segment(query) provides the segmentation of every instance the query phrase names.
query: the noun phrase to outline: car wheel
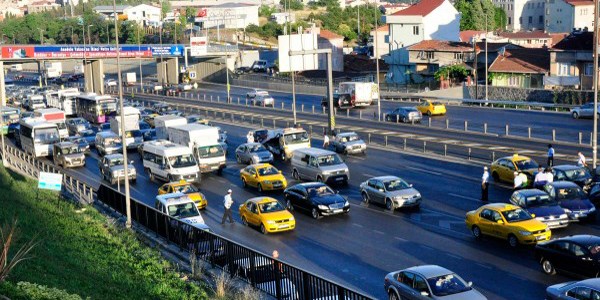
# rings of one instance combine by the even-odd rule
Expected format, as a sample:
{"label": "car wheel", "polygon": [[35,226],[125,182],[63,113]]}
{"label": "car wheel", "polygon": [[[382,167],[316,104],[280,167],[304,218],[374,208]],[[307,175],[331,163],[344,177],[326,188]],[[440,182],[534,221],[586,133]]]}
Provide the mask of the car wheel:
{"label": "car wheel", "polygon": [[388,299],[391,300],[401,300],[398,297],[398,296],[395,292],[391,291],[390,291],[388,295]]}
{"label": "car wheel", "polygon": [[262,225],[261,223],[260,228],[261,233],[266,235],[267,233],[266,229],[263,223]]}
{"label": "car wheel", "polygon": [[572,116],[574,119],[578,119],[579,118],[579,114],[577,112],[573,112],[572,115]]}
{"label": "car wheel", "polygon": [[155,181],[155,177],[151,170],[149,168],[148,170],[148,175],[151,182],[154,182]]}
{"label": "car wheel", "polygon": [[247,217],[242,216],[241,220],[242,220],[243,225],[248,226],[248,222],[246,218]]}
{"label": "car wheel", "polygon": [[362,197],[364,204],[369,204],[369,200],[368,196],[366,192],[364,192],[360,195],[362,195]]}
{"label": "car wheel", "polygon": [[315,219],[319,219],[320,217],[320,215],[317,209],[316,208],[312,208],[311,213],[312,218]]}
{"label": "car wheel", "polygon": [[499,176],[497,172],[493,172],[492,175],[493,178],[495,182],[499,182]]}
{"label": "car wheel", "polygon": [[257,187],[259,193],[260,191],[262,194],[263,190],[261,184],[259,183]]}
{"label": "car wheel", "polygon": [[241,164],[242,162],[241,157],[238,155],[236,155],[236,157],[237,163]]}
{"label": "car wheel", "polygon": [[481,231],[479,227],[477,226],[473,226],[472,228],[472,232],[473,236],[477,239],[480,239],[481,237]]}
{"label": "car wheel", "polygon": [[322,176],[318,175],[320,176],[317,176],[316,180],[319,182],[323,183],[324,182]]}
{"label": "car wheel", "polygon": [[245,189],[247,186],[248,186],[245,179],[243,177],[242,180],[242,184]]}
{"label": "car wheel", "polygon": [[549,275],[555,275],[556,273],[556,271],[553,265],[550,261],[546,259],[542,259],[541,263],[543,272]]}
{"label": "car wheel", "polygon": [[288,211],[293,211],[294,209],[294,208],[290,200],[288,198],[286,202],[286,207]]}
{"label": "car wheel", "polygon": [[395,208],[394,209],[393,204],[391,200],[390,199],[386,199],[385,203],[386,205],[386,209],[391,210],[389,211],[393,211]]}
{"label": "car wheel", "polygon": [[508,242],[510,246],[514,248],[518,246],[519,244],[517,237],[514,235],[512,234],[508,236]]}
{"label": "car wheel", "polygon": [[297,170],[295,169],[294,168],[293,173],[292,175],[295,180],[300,180],[300,178]]}

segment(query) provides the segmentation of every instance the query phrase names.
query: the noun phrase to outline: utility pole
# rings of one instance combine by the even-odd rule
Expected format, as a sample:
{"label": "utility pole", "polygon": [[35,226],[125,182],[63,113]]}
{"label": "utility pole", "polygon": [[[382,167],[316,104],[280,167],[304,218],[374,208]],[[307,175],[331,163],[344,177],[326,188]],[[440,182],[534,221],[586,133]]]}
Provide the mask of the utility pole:
{"label": "utility pole", "polygon": [[486,26],[485,24],[485,99],[487,105],[488,97],[488,39],[487,16],[487,12],[485,15]]}
{"label": "utility pole", "polygon": [[88,28],[88,43],[91,47],[92,42],[91,44],[91,34],[90,27],[95,27],[93,26],[95,25],[91,24],[87,26]]}
{"label": "utility pole", "polygon": [[[86,50],[85,31],[85,24],[86,23],[82,22],[82,32],[83,48],[84,46],[83,52],[83,56],[84,64],[83,68],[84,76],[86,77],[92,74],[90,66],[90,74],[87,74],[87,63]],[[93,93],[93,80],[90,80],[91,84],[91,89]],[[87,84],[85,87],[86,88],[86,92],[90,92],[90,89],[87,88]]]}
{"label": "utility pole", "polygon": [[593,38],[594,64],[593,85],[594,95],[593,124],[592,147],[592,163],[594,170],[597,165],[597,154],[598,116],[598,24],[598,6],[598,0],[594,1],[594,31]]}
{"label": "utility pole", "polygon": [[[139,62],[140,80],[140,87],[143,92],[144,85],[143,82],[142,63],[141,54],[140,56]],[[138,52],[141,53],[141,46],[140,31],[140,27],[138,27],[137,35],[138,41]]]}
{"label": "utility pole", "polygon": [[[378,97],[377,101],[378,115],[378,120],[381,121],[381,106],[380,102],[381,98],[380,85],[379,54],[378,47],[378,14],[376,9],[375,15],[376,13],[375,24],[375,31],[374,43],[375,43],[374,47],[374,51],[376,63],[376,77],[377,87]],[[377,10],[377,0],[375,0],[375,7]]]}
{"label": "utility pole", "polygon": [[131,209],[130,196],[128,174],[128,166],[129,162],[127,156],[127,148],[125,144],[126,139],[125,132],[125,124],[123,102],[123,93],[122,78],[120,60],[120,52],[119,45],[117,21],[116,4],[116,0],[113,0],[113,5],[115,28],[116,55],[117,57],[117,69],[119,92],[120,114],[121,124],[120,129],[121,137],[121,141],[123,145],[122,149],[124,162],[124,168],[125,178],[124,185],[125,189],[126,211],[127,220],[126,223],[126,228],[130,229],[132,225],[131,214]]}
{"label": "utility pole", "polygon": [[[292,101],[293,119],[294,127],[295,127],[297,123],[296,102],[295,81],[295,71],[291,70],[292,88]],[[286,18],[288,30],[288,34],[290,35],[289,42],[289,49],[291,49],[291,34],[292,36],[291,27],[291,11],[290,7],[291,5],[290,0],[287,3],[287,13]],[[291,54],[290,56],[290,62],[291,60]],[[301,34],[300,32],[297,34]]]}

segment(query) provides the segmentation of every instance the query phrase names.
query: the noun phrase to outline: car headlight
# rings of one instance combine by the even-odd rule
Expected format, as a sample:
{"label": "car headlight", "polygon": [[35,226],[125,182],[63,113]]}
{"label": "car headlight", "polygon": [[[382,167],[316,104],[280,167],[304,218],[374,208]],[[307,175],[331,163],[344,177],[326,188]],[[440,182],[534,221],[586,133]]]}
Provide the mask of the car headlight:
{"label": "car headlight", "polygon": [[329,209],[328,206],[324,205],[318,205],[318,208],[322,210],[326,210]]}
{"label": "car headlight", "polygon": [[597,210],[595,209],[597,208],[593,207],[589,210],[589,212],[593,212]]}
{"label": "car headlight", "polygon": [[518,232],[523,236],[528,236],[532,234],[530,231],[522,230]]}
{"label": "car headlight", "polygon": [[346,200],[344,204],[344,206],[349,206],[349,202]]}
{"label": "car headlight", "polygon": [[257,161],[259,160],[259,156],[254,154],[251,156],[252,160]]}
{"label": "car headlight", "polygon": [[331,172],[327,171],[324,171],[323,174],[324,175],[326,176],[331,175]]}
{"label": "car headlight", "polygon": [[269,224],[275,224],[276,222],[272,220],[267,220],[266,222]]}
{"label": "car headlight", "polygon": [[289,221],[294,221],[295,219],[292,215],[289,219]]}
{"label": "car headlight", "polygon": [[564,208],[566,209],[564,209],[565,213],[569,214],[573,212],[572,211],[568,209]]}
{"label": "car headlight", "polygon": [[417,193],[416,196],[417,198],[421,198],[421,194],[419,193]]}
{"label": "car headlight", "polygon": [[111,172],[113,176],[119,175],[117,174],[120,173],[116,170],[115,170]]}
{"label": "car headlight", "polygon": [[264,180],[263,183],[266,184],[271,184],[271,181],[269,180]]}
{"label": "car headlight", "polygon": [[564,218],[568,218],[568,215],[566,214],[561,214],[559,217],[559,218],[564,219]]}

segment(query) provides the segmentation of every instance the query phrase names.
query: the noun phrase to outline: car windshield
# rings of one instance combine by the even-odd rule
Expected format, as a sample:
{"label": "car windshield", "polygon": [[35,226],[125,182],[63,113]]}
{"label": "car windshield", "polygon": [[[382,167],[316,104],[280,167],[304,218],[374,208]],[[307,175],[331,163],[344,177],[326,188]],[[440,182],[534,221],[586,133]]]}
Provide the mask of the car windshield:
{"label": "car windshield", "polygon": [[118,157],[120,158],[114,158],[109,160],[109,166],[123,165],[124,163],[124,161],[122,157]]}
{"label": "car windshield", "polygon": [[439,106],[444,105],[442,103],[438,102],[433,102],[432,104],[435,106]]}
{"label": "car windshield", "polygon": [[577,169],[569,170],[565,171],[565,175],[568,180],[579,180],[584,179],[592,177],[591,176],[588,169],[583,167]]}
{"label": "car windshield", "polygon": [[249,152],[254,153],[259,152],[263,152],[267,151],[266,149],[263,145],[259,144],[255,145],[251,145],[249,149]]}
{"label": "car windshield", "polygon": [[198,120],[198,118],[196,117],[188,117],[187,120],[188,124],[196,123]]}
{"label": "car windshield", "polygon": [[78,118],[74,119],[72,119],[71,122],[72,124],[77,125],[81,124],[85,124],[84,119]]}
{"label": "car windshield", "polygon": [[62,149],[62,153],[66,155],[71,154],[81,153],[81,151],[77,146],[73,146],[71,147],[67,147]]}
{"label": "car windshield", "polygon": [[345,136],[341,137],[340,141],[343,142],[349,142],[361,140],[360,139],[358,136],[359,135],[347,135],[349,136]]}
{"label": "car windshield", "polygon": [[335,193],[332,189],[325,185],[323,185],[323,186],[307,188],[307,191],[310,197],[318,197],[322,196],[331,195],[335,194]]}
{"label": "car windshield", "polygon": [[168,158],[169,164],[172,168],[179,168],[190,167],[196,165],[194,158],[191,154],[186,154],[188,155],[183,155],[170,157]]}
{"label": "car windshield", "polygon": [[305,143],[309,142],[309,137],[307,132],[298,132],[300,133],[285,134],[284,137],[284,141],[286,145],[292,144],[296,144]]}
{"label": "car windshield", "polygon": [[279,172],[275,167],[269,166],[267,167],[261,168],[257,170],[259,175],[261,176],[265,176],[274,175],[278,174]]}
{"label": "car windshield", "polygon": [[410,187],[410,185],[401,179],[395,179],[393,180],[385,181],[384,184],[386,191],[396,191],[406,189]]}
{"label": "car windshield", "polygon": [[173,192],[178,192],[186,194],[189,193],[193,193],[198,192],[197,188],[190,184],[185,184],[187,185],[182,185],[174,186],[173,188]]}
{"label": "car windshield", "polygon": [[202,147],[198,147],[198,157],[203,158],[220,157],[224,155],[224,151],[221,145],[217,143],[217,145],[206,146]]}
{"label": "car windshield", "polygon": [[319,166],[328,166],[341,164],[342,162],[338,155],[334,154],[329,154],[331,155],[327,155],[319,156],[318,158],[318,162]]}
{"label": "car windshield", "polygon": [[508,223],[524,221],[532,219],[531,215],[526,211],[520,208],[515,209],[503,211],[502,214],[507,221]]}
{"label": "car windshield", "polygon": [[432,291],[433,295],[440,297],[461,293],[471,290],[471,289],[458,275],[454,274],[443,275],[443,276],[428,278],[427,280]]}
{"label": "car windshield", "polygon": [[65,123],[63,122],[58,122],[56,123],[59,130],[60,129],[66,129],[67,127]]}
{"label": "car windshield", "polygon": [[104,139],[104,145],[115,145],[120,143],[120,138],[116,137],[108,137]]}
{"label": "car windshield", "polygon": [[173,217],[182,219],[199,216],[199,213],[194,202],[188,202],[186,203],[176,204],[168,206],[168,214]]}
{"label": "car windshield", "polygon": [[534,161],[530,159],[526,160],[523,160],[515,162],[516,165],[519,170],[536,169],[540,166]]}
{"label": "car windshield", "polygon": [[269,201],[271,202],[267,202],[261,203],[258,205],[261,212],[264,213],[269,213],[281,211],[285,210],[283,206],[277,201]]}
{"label": "car windshield", "polygon": [[151,128],[149,124],[145,122],[139,122],[139,126],[140,130],[144,130],[149,129]]}
{"label": "car windshield", "polygon": [[37,143],[51,144],[55,143],[59,141],[59,137],[58,130],[55,128],[41,128],[39,129],[35,129],[34,134],[34,142]]}
{"label": "car windshield", "polygon": [[83,137],[95,137],[95,133],[93,131],[89,130],[88,131],[84,131],[79,134]]}
{"label": "car windshield", "polygon": [[543,206],[556,205],[556,202],[552,200],[551,199],[548,195],[538,195],[536,196],[528,197],[526,198],[527,204],[528,207]]}
{"label": "car windshield", "polygon": [[556,196],[557,200],[574,200],[586,198],[586,196],[582,189],[577,186],[578,187],[557,188],[556,191]]}

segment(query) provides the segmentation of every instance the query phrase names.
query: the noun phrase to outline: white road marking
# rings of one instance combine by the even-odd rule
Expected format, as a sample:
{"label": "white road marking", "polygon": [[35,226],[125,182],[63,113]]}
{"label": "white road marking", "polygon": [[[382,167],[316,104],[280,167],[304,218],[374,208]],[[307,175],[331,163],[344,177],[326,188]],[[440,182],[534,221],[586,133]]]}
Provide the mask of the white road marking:
{"label": "white road marking", "polygon": [[419,168],[408,166],[405,168],[409,169],[430,174],[438,176],[441,176],[442,174],[442,173],[431,171],[425,169]]}
{"label": "white road marking", "polygon": [[374,230],[372,231],[378,234],[384,235],[385,233],[381,231],[377,230]]}
{"label": "white road marking", "polygon": [[448,193],[449,196],[452,196],[468,200],[479,202],[481,202],[481,200],[476,198],[462,195],[452,193]]}
{"label": "white road marking", "polygon": [[358,227],[363,228],[363,225],[357,223],[353,223],[352,225]]}
{"label": "white road marking", "polygon": [[476,263],[478,266],[491,270],[492,268],[493,267],[480,263]]}
{"label": "white road marking", "polygon": [[431,247],[423,244],[419,244],[420,247],[421,245],[421,247],[429,250],[433,250],[435,249]]}
{"label": "white road marking", "polygon": [[407,240],[400,237],[394,237],[394,239],[404,242],[408,241]]}
{"label": "white road marking", "polygon": [[454,254],[450,253],[446,253],[446,255],[456,259],[458,260],[462,260],[462,258]]}
{"label": "white road marking", "polygon": [[377,176],[367,173],[363,173],[364,176],[371,178],[371,177],[375,177]]}

